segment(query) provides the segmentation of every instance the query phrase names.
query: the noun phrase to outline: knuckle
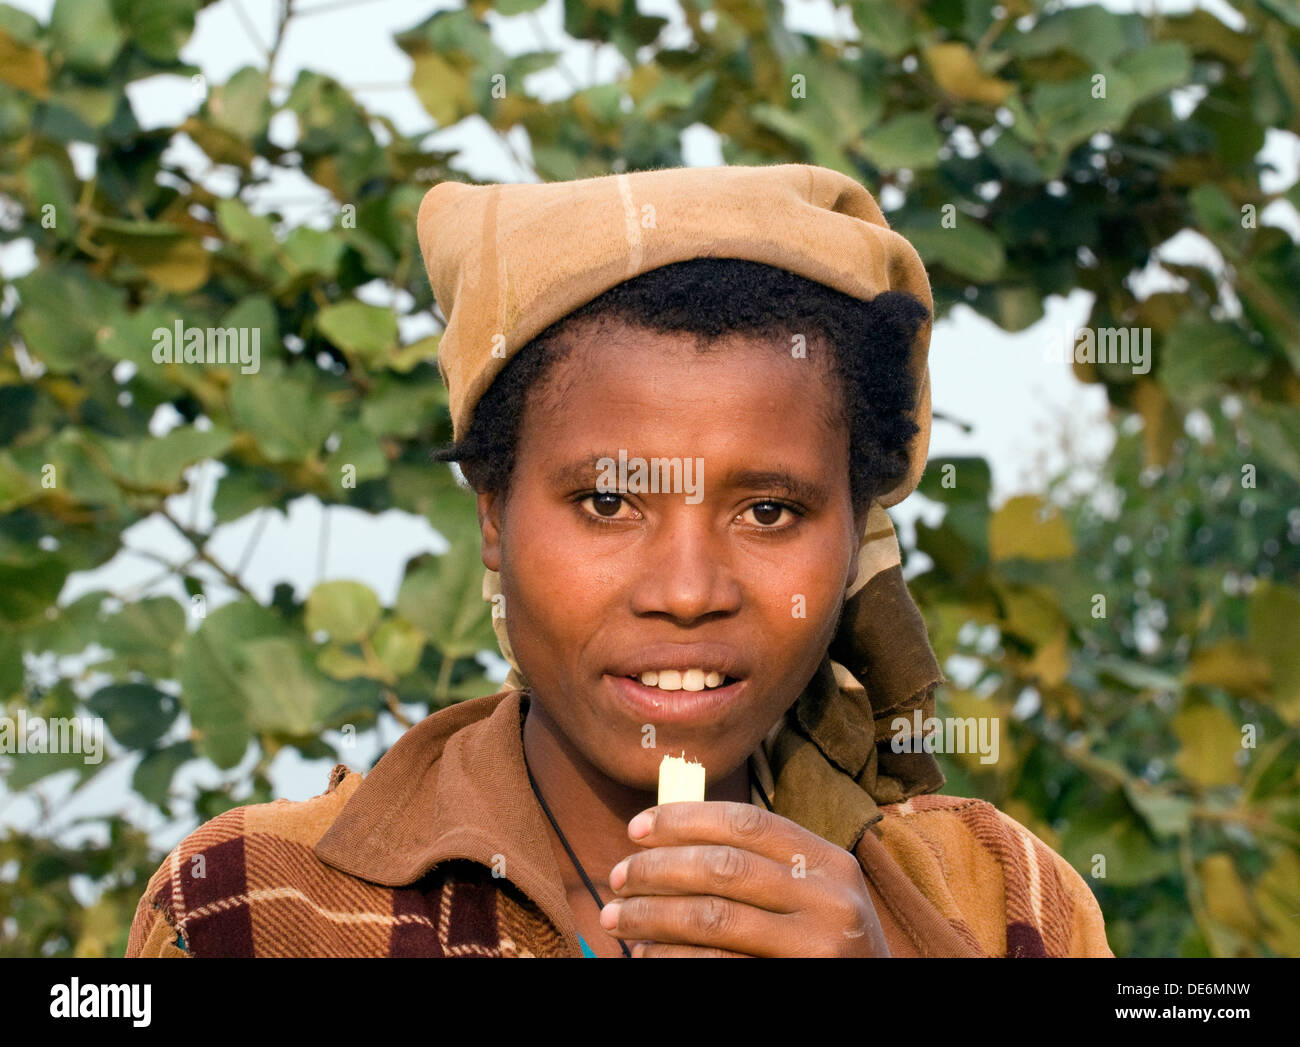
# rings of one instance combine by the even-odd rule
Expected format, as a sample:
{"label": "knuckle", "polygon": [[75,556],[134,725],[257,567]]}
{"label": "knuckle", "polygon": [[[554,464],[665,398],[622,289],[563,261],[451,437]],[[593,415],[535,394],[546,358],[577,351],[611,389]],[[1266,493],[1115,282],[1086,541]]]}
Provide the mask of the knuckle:
{"label": "knuckle", "polygon": [[764,812],[757,807],[750,805],[737,805],[731,815],[731,829],[734,835],[741,838],[752,839],[760,835],[764,824]]}
{"label": "knuckle", "polygon": [[849,892],[836,893],[833,902],[833,910],[840,923],[845,926],[857,929],[865,923],[866,915],[861,899]]}
{"label": "knuckle", "polygon": [[662,870],[663,864],[662,858],[656,849],[634,854],[629,860],[627,871],[627,880],[624,890],[642,885],[655,880]]}
{"label": "knuckle", "polygon": [[708,870],[713,880],[732,885],[748,878],[751,863],[746,852],[737,848],[727,847],[717,847],[709,849],[708,858]]}
{"label": "knuckle", "polygon": [[621,901],[618,910],[619,915],[618,924],[618,929],[625,931],[641,926],[646,917],[647,899],[643,896],[632,896]]}
{"label": "knuckle", "polygon": [[861,866],[857,858],[844,849],[835,850],[832,862],[832,868],[840,877],[849,882],[855,882],[860,880],[862,875]]}
{"label": "knuckle", "polygon": [[733,920],[733,910],[730,902],[718,897],[711,896],[703,899],[701,903],[690,908],[692,931],[711,937],[723,934],[731,927]]}

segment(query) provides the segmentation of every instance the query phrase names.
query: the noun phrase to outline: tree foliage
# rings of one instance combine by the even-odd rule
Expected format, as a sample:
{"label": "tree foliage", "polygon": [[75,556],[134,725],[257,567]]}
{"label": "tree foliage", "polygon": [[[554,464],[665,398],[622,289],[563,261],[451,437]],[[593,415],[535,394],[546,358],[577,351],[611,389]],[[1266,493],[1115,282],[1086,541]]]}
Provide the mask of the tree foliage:
{"label": "tree foliage", "polygon": [[[960,654],[970,679],[940,692],[944,711],[1002,718],[1000,761],[948,755],[949,790],[989,798],[1059,849],[1094,886],[1117,954],[1300,955],[1300,644],[1300,254],[1291,236],[1260,217],[1280,196],[1300,206],[1300,186],[1269,193],[1258,156],[1269,128],[1300,133],[1300,16],[1283,0],[1239,0],[1244,27],[1232,30],[1206,11],[1152,17],[1015,0],[852,0],[834,5],[859,38],[840,42],[789,29],[779,2],[685,0],[683,34],[626,0],[564,1],[565,33],[618,51],[627,67],[610,82],[581,84],[539,33],[537,50],[507,55],[492,38],[487,15],[535,20],[538,0],[471,1],[399,33],[414,94],[440,128],[478,118],[512,150],[523,134],[538,178],[554,180],[682,164],[681,134],[696,124],[716,130],[727,163],[811,162],[846,172],[873,189],[929,267],[939,316],[962,303],[1011,332],[1039,321],[1046,296],[1084,288],[1095,296],[1088,327],[1150,329],[1153,367],[1076,360],[1077,377],[1105,386],[1119,439],[1093,490],[1079,496],[1063,476],[995,508],[983,460],[932,461],[920,492],[947,507],[941,524],[918,527],[917,549],[932,562],[912,583],[941,659]],[[193,820],[272,797],[266,768],[282,747],[348,762],[336,731],[494,691],[474,654],[496,649],[481,585],[474,503],[427,454],[451,436],[434,335],[408,342],[398,321],[434,308],[415,240],[415,210],[429,184],[461,175],[455,156],[402,133],[323,70],[275,80],[278,47],[299,16],[289,2],[267,61],[209,86],[179,55],[206,0],[57,0],[48,24],[0,4],[0,243],[31,245],[35,267],[4,284],[0,324],[0,688],[8,717],[102,716],[112,740],[105,761],[31,753],[8,756],[8,794],[38,799],[37,783],[63,772],[83,788],[110,767],[129,766],[133,793],[110,813],[0,838],[0,953],[120,955],[136,899],[156,861],[136,814]],[[284,510],[294,498],[425,517],[451,544],[446,554],[412,559],[391,608],[359,581],[326,581],[301,598],[286,584],[263,602],[173,508],[200,462],[220,462],[214,525]],[[131,527],[164,518],[191,548],[143,590],[58,600],[68,579],[132,547]],[[157,359],[160,329],[255,331],[260,368]],[[329,194],[330,222],[293,226],[254,201],[279,172],[297,172]],[[1171,288],[1140,295],[1132,280],[1167,240],[1190,228],[1214,245],[1225,270],[1166,262]],[[191,113],[175,126],[142,128],[126,88],[162,74],[195,96]],[[178,794],[176,772],[204,759],[226,772],[218,785]],[[569,94],[544,100],[532,75],[550,69],[568,79]],[[178,145],[200,151],[208,171],[179,160]],[[210,170],[230,181],[229,194],[207,187]],[[89,145],[93,172],[73,162]]]}

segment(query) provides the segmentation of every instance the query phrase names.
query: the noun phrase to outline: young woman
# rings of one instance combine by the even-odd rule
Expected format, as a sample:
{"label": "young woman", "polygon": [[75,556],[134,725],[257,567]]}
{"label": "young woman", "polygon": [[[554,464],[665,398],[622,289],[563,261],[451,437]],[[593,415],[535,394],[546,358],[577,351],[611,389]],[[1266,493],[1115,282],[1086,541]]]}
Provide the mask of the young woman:
{"label": "young woman", "polygon": [[[661,170],[545,185],[435,186],[420,209],[419,238],[434,291],[448,319],[438,358],[449,389],[456,441],[438,457],[458,463],[477,496],[487,597],[511,672],[506,691],[438,711],[408,731],[364,778],[338,766],[321,797],[235,809],[201,827],[170,854],[142,897],[127,955],[906,956],[1110,956],[1099,908],[1079,874],[1025,828],[981,800],[932,795],[944,782],[933,755],[908,736],[912,713],[932,714],[939,669],[901,575],[896,538],[884,509],[915,489],[928,450],[930,291],[919,257],[887,224],[869,192],[841,173],[804,165]],[[655,804],[661,760],[671,753],[704,765],[706,802]]]}

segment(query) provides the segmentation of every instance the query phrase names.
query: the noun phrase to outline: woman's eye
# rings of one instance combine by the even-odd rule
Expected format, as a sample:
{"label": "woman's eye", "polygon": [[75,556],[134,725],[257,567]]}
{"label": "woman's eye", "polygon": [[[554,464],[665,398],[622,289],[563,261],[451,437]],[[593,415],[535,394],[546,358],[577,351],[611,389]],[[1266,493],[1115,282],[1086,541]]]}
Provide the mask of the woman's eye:
{"label": "woman's eye", "polygon": [[592,503],[592,511],[594,515],[607,520],[632,518],[627,516],[622,517],[618,515],[620,509],[626,504],[626,500],[619,494],[602,492],[586,496],[579,502],[580,506],[588,502]]}
{"label": "woman's eye", "polygon": [[763,529],[779,529],[774,526],[780,521],[782,512],[790,513],[793,517],[798,515],[790,507],[778,502],[768,501],[757,503],[745,511],[754,514],[754,522]]}

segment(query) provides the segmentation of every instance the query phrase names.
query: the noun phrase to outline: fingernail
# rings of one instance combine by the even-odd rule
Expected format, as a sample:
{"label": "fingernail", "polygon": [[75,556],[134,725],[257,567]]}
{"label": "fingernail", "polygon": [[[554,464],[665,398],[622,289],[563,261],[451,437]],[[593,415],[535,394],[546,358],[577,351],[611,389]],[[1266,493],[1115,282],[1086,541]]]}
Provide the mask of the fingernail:
{"label": "fingernail", "polygon": [[616,891],[621,890],[626,882],[629,859],[625,859],[621,861],[612,869],[609,881],[612,889]]}
{"label": "fingernail", "polygon": [[616,928],[618,924],[619,912],[621,901],[616,900],[612,901],[602,908],[599,919],[602,927],[608,930]]}
{"label": "fingernail", "polygon": [[629,834],[634,839],[638,839],[648,835],[654,825],[654,809],[641,812],[629,822]]}

